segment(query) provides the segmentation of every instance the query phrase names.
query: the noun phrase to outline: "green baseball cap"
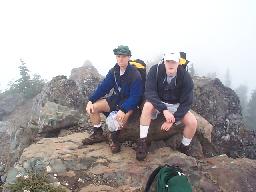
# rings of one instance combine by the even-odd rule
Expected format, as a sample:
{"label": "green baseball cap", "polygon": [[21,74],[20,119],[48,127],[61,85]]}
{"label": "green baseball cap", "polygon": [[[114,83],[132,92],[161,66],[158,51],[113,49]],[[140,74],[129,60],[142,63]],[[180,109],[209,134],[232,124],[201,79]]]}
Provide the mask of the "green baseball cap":
{"label": "green baseball cap", "polygon": [[128,46],[120,45],[118,47],[113,50],[115,56],[116,55],[124,55],[131,56],[131,51],[130,51]]}

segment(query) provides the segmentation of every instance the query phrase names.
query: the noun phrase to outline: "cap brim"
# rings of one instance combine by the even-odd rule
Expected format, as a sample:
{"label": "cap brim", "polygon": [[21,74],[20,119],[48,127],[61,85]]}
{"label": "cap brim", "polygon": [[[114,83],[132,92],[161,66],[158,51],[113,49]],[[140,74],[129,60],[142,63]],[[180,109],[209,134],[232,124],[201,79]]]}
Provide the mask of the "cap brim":
{"label": "cap brim", "polygon": [[124,53],[115,53],[115,55],[119,55],[132,56],[130,54]]}

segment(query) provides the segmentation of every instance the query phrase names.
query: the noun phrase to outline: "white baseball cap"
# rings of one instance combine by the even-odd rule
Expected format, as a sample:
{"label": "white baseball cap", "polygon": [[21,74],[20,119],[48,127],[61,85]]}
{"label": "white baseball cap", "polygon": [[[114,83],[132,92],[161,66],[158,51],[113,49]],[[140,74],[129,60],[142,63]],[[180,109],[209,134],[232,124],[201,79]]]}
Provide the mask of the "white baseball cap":
{"label": "white baseball cap", "polygon": [[165,61],[168,60],[170,61],[171,60],[179,63],[180,55],[179,53],[165,53],[164,55],[164,59]]}

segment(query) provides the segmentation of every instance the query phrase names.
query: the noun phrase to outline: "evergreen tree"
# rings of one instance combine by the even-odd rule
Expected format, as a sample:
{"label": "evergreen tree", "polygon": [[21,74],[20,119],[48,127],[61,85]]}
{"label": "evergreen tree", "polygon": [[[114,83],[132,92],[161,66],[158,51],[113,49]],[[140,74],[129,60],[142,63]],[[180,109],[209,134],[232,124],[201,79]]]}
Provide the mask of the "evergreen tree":
{"label": "evergreen tree", "polygon": [[250,100],[248,103],[246,110],[246,113],[245,118],[247,126],[251,129],[256,129],[256,91],[255,89],[252,93]]}
{"label": "evergreen tree", "polygon": [[245,85],[240,85],[235,91],[237,94],[240,100],[240,104],[244,115],[245,110],[247,106],[248,100],[248,95],[247,97],[248,93],[248,87]]}
{"label": "evergreen tree", "polygon": [[193,63],[189,63],[190,67],[189,66],[189,71],[192,77],[196,75],[194,65]]}
{"label": "evergreen tree", "polygon": [[25,94],[26,92],[30,87],[30,77],[28,68],[26,66],[25,62],[21,59],[20,58],[21,63],[20,67],[19,65],[20,75],[21,77],[17,80],[15,82],[13,85],[14,85],[13,89],[15,89],[20,93]]}
{"label": "evergreen tree", "polygon": [[228,68],[225,75],[225,84],[224,82],[225,86],[230,87],[231,87],[231,80],[229,68]]}
{"label": "evergreen tree", "polygon": [[20,78],[14,82],[10,82],[9,85],[10,87],[9,92],[11,93],[22,94],[24,97],[29,98],[33,97],[39,93],[42,89],[45,83],[44,80],[41,79],[40,75],[37,74],[33,75],[33,79],[31,79],[29,72],[29,70],[26,65],[26,64],[23,60],[19,60],[21,61],[21,65],[19,67],[20,74]]}

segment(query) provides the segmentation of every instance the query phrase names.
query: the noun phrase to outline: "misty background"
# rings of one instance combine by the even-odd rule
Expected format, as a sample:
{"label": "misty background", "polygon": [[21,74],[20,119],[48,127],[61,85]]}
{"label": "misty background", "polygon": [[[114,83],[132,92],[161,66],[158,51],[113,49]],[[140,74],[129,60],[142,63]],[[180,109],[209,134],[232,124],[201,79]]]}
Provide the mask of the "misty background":
{"label": "misty background", "polygon": [[90,60],[100,73],[104,76],[115,63],[115,59],[112,49],[121,44],[127,45],[131,48],[133,58],[140,58],[148,62],[154,61],[165,52],[170,50],[187,52],[187,58],[192,61],[196,74],[202,76],[217,77],[234,90],[242,86],[246,86],[248,99],[256,86],[256,58],[254,57],[256,48],[256,27],[255,23],[256,17],[256,2],[252,0],[228,0],[224,1],[182,0],[134,1],[136,0],[124,1],[111,0],[107,1],[99,0],[92,1],[48,0],[43,1],[27,0],[21,1],[12,0],[8,1],[0,1],[0,62],[1,66],[0,75],[0,90],[8,89],[8,83],[17,79],[19,75],[19,67],[22,59],[30,71],[39,75],[44,79],[48,80],[57,75],[69,75],[72,68],[81,67],[86,60]]}

